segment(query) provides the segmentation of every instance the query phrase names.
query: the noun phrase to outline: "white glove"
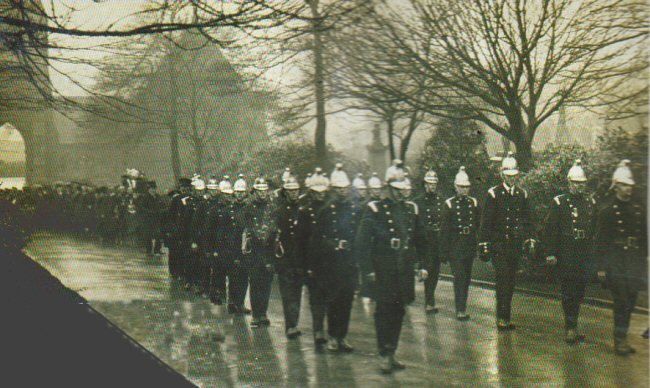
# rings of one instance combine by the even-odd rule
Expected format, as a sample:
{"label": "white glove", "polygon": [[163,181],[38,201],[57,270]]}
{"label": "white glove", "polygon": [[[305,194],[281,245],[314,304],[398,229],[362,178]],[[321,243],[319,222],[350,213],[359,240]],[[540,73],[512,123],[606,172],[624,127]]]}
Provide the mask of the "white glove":
{"label": "white glove", "polygon": [[556,257],[551,255],[546,257],[546,263],[550,265],[554,265],[557,264],[557,259]]}
{"label": "white glove", "polygon": [[604,271],[598,271],[597,274],[598,278],[601,283],[604,283],[606,280],[606,272]]}
{"label": "white glove", "polygon": [[426,280],[427,279],[429,275],[427,270],[425,269],[420,269],[418,273],[418,277],[422,280]]}

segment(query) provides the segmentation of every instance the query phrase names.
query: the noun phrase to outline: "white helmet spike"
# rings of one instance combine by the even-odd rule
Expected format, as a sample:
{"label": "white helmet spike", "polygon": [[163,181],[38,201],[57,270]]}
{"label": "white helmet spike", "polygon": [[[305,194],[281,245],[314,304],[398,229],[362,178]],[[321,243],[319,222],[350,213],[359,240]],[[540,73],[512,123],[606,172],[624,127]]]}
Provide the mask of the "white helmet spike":
{"label": "white helmet spike", "polygon": [[367,189],[367,187],[366,183],[363,179],[363,174],[360,173],[359,172],[353,181],[352,185],[357,189]]}
{"label": "white helmet spike", "polygon": [[394,159],[392,165],[387,168],[385,176],[385,181],[389,184],[389,176],[394,182],[397,178],[401,182],[404,178],[403,160],[398,159]]}
{"label": "white helmet spike", "polygon": [[317,168],[316,173],[312,175],[309,181],[309,188],[314,191],[318,192],[322,192],[327,190],[330,182],[321,172],[323,171],[319,168]]}
{"label": "white helmet spike", "polygon": [[291,175],[291,169],[288,167],[286,167],[284,172],[283,173],[281,178],[282,182],[285,182]]}
{"label": "white helmet spike", "polygon": [[243,192],[247,191],[247,184],[244,178],[244,174],[239,174],[237,179],[234,184],[233,189],[234,191],[239,192]]}
{"label": "white helmet spike", "polygon": [[331,173],[330,184],[332,187],[343,188],[349,187],[351,183],[350,182],[349,178],[346,173],[343,169],[342,163],[336,163],[336,166],[333,172]]}
{"label": "white helmet spike", "polygon": [[374,189],[381,189],[383,186],[381,180],[376,172],[373,172],[373,173],[370,179],[369,177],[368,184],[369,188]]}
{"label": "white helmet spike", "polygon": [[209,190],[219,190],[219,181],[215,178],[217,177],[213,177],[209,179],[206,185],[206,188]]}
{"label": "white helmet spike", "polygon": [[439,180],[437,174],[433,169],[429,169],[426,173],[423,179],[425,183],[438,183]]}
{"label": "white helmet spike", "polygon": [[519,174],[519,170],[518,168],[516,159],[514,157],[512,152],[510,151],[507,155],[502,161],[501,170],[502,173],[506,175],[515,175]]}
{"label": "white helmet spike", "polygon": [[390,186],[400,190],[407,189],[411,189],[410,181],[406,178],[404,170],[400,167],[393,165],[388,168],[386,172],[386,183]]}
{"label": "white helmet spike", "polygon": [[219,189],[222,193],[227,194],[233,194],[234,191],[231,182],[229,181],[230,177],[228,175],[224,175],[223,179],[219,184]]}
{"label": "white helmet spike", "polygon": [[587,178],[585,173],[581,165],[581,159],[576,159],[573,166],[569,169],[567,176],[568,180],[574,182],[586,182]]}
{"label": "white helmet spike", "polygon": [[467,175],[465,166],[461,166],[458,172],[455,177],[454,184],[457,186],[471,186],[471,185],[468,174]]}
{"label": "white helmet spike", "polygon": [[613,175],[612,180],[612,185],[617,183],[621,183],[631,185],[635,184],[631,170],[628,165],[632,162],[628,159],[622,159],[619,163]]}
{"label": "white helmet spike", "polygon": [[284,181],[283,185],[283,189],[288,190],[296,190],[300,189],[300,186],[298,182],[295,177],[294,177],[290,175]]}
{"label": "white helmet spike", "polygon": [[253,188],[254,190],[261,191],[265,191],[269,189],[268,184],[264,177],[259,177],[254,181]]}

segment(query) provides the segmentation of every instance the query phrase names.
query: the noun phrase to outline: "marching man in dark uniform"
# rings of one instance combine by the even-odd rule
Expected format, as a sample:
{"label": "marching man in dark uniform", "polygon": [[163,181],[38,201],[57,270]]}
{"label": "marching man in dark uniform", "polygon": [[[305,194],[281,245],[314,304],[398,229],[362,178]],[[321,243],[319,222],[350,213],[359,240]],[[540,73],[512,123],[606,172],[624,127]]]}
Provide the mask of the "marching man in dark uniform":
{"label": "marching man in dark uniform", "polygon": [[278,277],[285,322],[285,333],[289,339],[297,338],[301,333],[298,327],[303,285],[304,284],[303,259],[300,254],[297,244],[298,221],[300,186],[297,180],[292,176],[285,176],[283,180],[283,184],[278,196],[273,217],[275,224],[274,239],[274,248],[275,266]]}
{"label": "marching man in dark uniform", "polygon": [[454,184],[457,195],[445,201],[445,211],[442,218],[441,245],[441,256],[448,257],[454,277],[454,291],[456,314],[457,319],[461,321],[469,320],[469,316],[466,312],[466,308],[473,264],[476,253],[477,236],[479,217],[480,212],[477,199],[468,195],[470,190],[471,184],[464,167],[461,167],[455,178]]}
{"label": "marching man in dark uniform", "polygon": [[243,255],[246,248],[244,245],[244,226],[240,219],[243,209],[246,205],[246,201],[248,193],[247,184],[241,173],[233,186],[233,190],[234,200],[231,201],[228,208],[230,223],[224,232],[226,234],[229,247],[228,252],[229,259],[228,266],[228,312],[234,314],[249,314],[251,311],[244,306],[245,299],[248,288],[248,270]]}
{"label": "marching man in dark uniform", "polygon": [[188,241],[187,243],[188,249],[184,266],[184,270],[186,282],[185,289],[191,289],[195,293],[199,295],[204,292],[200,288],[201,276],[204,271],[202,258],[196,243],[197,239],[196,235],[198,226],[202,220],[197,210],[206,199],[205,194],[205,181],[196,173],[192,179],[192,194],[186,201],[187,211],[185,215],[188,230],[187,237]]}
{"label": "marching man in dark uniform", "polygon": [[615,197],[600,210],[595,240],[598,275],[610,290],[613,298],[615,352],[619,355],[627,355],[636,352],[628,343],[627,336],[631,314],[635,305],[639,289],[644,288],[644,278],[647,274],[647,257],[648,253],[646,211],[642,205],[634,202],[632,195],[635,182],[628,166],[629,160],[622,160],[613,175],[612,181]]}
{"label": "marching man in dark uniform", "polygon": [[[316,238],[311,238],[317,231],[317,214],[324,205],[329,184],[329,180],[321,174],[320,168],[317,168],[315,173],[307,178],[305,182],[309,189],[308,194],[300,198],[300,203],[298,219],[298,243],[304,266],[303,270],[307,276],[309,268],[307,264],[311,256],[319,255],[320,246],[315,244]],[[315,345],[319,347],[323,345],[327,342],[324,332],[324,322],[327,306],[324,293],[314,276],[310,276],[306,278],[306,282],[309,292],[309,299],[312,318],[312,326]]]}
{"label": "marching man in dark uniform", "polygon": [[[218,183],[218,191],[220,194],[208,209],[210,214],[207,220],[208,223],[204,229],[207,236],[204,240],[208,251],[211,255],[210,264],[211,270],[209,286],[209,291],[210,299],[213,304],[220,305],[227,300],[226,279],[231,274],[232,259],[233,251],[239,247],[234,243],[239,237],[233,224],[235,223],[234,216],[231,211],[234,199],[233,195],[234,191],[227,175],[223,180]],[[234,283],[232,276],[229,280],[231,291]]]}
{"label": "marching man in dark uniform", "polygon": [[259,177],[254,181],[252,198],[242,210],[239,219],[243,226],[242,243],[245,265],[250,278],[250,300],[253,318],[250,326],[257,327],[270,325],[267,313],[274,271],[273,264],[271,260],[271,245],[270,238],[273,227],[272,222],[272,205],[269,196],[269,188],[265,178]]}
{"label": "marching man in dark uniform", "polygon": [[[390,373],[397,369],[404,369],[405,365],[394,358],[398,343],[406,306],[415,299],[414,266],[422,263],[420,254],[422,246],[421,228],[416,203],[406,200],[410,194],[411,188],[404,178],[403,171],[396,169],[387,173],[388,193],[387,198],[377,201],[371,201],[363,211],[357,235],[355,250],[363,275],[379,286],[375,288],[374,296],[376,301],[375,324],[379,354],[381,358],[380,368],[383,373]],[[428,275],[426,269],[420,269],[419,277],[426,279]]]}
{"label": "marching man in dark uniform", "polygon": [[357,280],[357,265],[352,254],[352,248],[358,223],[358,210],[350,199],[350,187],[351,183],[347,175],[342,169],[342,165],[338,163],[331,175],[332,198],[317,212],[313,231],[311,234],[312,246],[317,248],[313,254],[305,258],[307,273],[325,300],[329,339],[326,349],[331,352],[351,352],[353,348],[346,339]]}
{"label": "marching man in dark uniform", "polygon": [[577,332],[578,316],[589,275],[589,269],[593,259],[593,247],[597,213],[595,201],[589,193],[586,184],[587,178],[580,164],[578,159],[569,171],[567,176],[570,188],[569,193],[554,197],[544,224],[542,241],[544,245],[547,263],[551,265],[557,264],[562,296],[562,303],[565,319],[565,341],[570,344],[584,340],[584,336]]}
{"label": "marching man in dark uniform", "polygon": [[428,170],[424,177],[424,184],[425,192],[413,200],[418,206],[423,228],[423,249],[422,256],[424,259],[424,267],[428,273],[428,278],[424,280],[425,286],[425,312],[429,314],[433,314],[438,312],[438,308],[435,303],[435,292],[439,277],[441,261],[447,262],[446,256],[441,256],[439,242],[443,209],[445,205],[443,198],[439,196],[437,192],[438,176],[434,170]]}
{"label": "marching man in dark uniform", "polygon": [[516,160],[510,154],[502,160],[501,172],[502,184],[489,189],[487,194],[479,232],[479,255],[484,260],[491,260],[495,270],[496,282],[497,326],[499,331],[513,330],[516,326],[511,323],[511,304],[514,291],[516,274],[523,248],[534,249],[536,242],[533,238],[534,230],[529,211],[528,193],[523,189],[517,186],[519,174]]}
{"label": "marching man in dark uniform", "polygon": [[197,263],[197,279],[199,291],[203,297],[210,297],[211,301],[218,302],[214,290],[210,290],[210,283],[214,266],[212,261],[216,260],[218,250],[215,244],[217,239],[216,226],[218,225],[213,224],[215,213],[219,211],[218,184],[217,179],[209,179],[206,185],[206,192],[202,201],[197,205],[196,212],[193,222],[194,229],[192,234],[193,240],[192,246],[198,255]]}
{"label": "marching man in dark uniform", "polygon": [[166,243],[169,248],[169,258],[168,260],[170,277],[177,279],[182,276],[182,268],[184,257],[184,239],[187,234],[182,223],[183,216],[185,208],[184,203],[190,195],[191,185],[191,180],[188,178],[179,178],[179,191],[172,196],[168,214],[167,215],[165,224],[166,234]]}

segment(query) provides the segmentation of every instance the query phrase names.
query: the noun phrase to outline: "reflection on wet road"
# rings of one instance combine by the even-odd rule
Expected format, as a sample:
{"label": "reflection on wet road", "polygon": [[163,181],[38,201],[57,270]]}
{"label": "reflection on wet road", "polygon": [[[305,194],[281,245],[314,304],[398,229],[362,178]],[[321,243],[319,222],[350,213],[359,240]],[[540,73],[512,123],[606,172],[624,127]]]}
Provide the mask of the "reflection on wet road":
{"label": "reflection on wet road", "polygon": [[[167,277],[166,259],[68,237],[44,233],[35,237],[26,252],[70,288],[80,293],[96,309],[165,362],[200,386],[337,386],[341,387],[392,386],[466,386],[505,387],[557,386],[648,387],[648,342],[639,336],[649,326],[647,317],[635,313],[630,330],[630,343],[637,348],[637,354],[629,357],[616,357],[611,351],[612,314],[610,310],[589,306],[583,306],[581,324],[588,342],[571,347],[563,342],[562,317],[560,301],[521,295],[516,295],[513,309],[518,331],[499,334],[493,326],[494,291],[471,288],[468,311],[473,319],[467,322],[456,322],[453,308],[453,292],[450,282],[441,282],[436,300],[443,308],[436,316],[426,316],[421,305],[423,290],[418,284],[418,302],[408,309],[397,355],[408,365],[407,370],[386,377],[378,372],[372,303],[355,300],[349,339],[355,347],[355,353],[342,355],[315,352],[311,336],[311,321],[306,294],[303,300],[300,328],[304,334],[297,341],[285,338],[279,293],[275,283],[269,313],[273,325],[268,328],[249,328],[250,317],[232,317],[223,306],[214,306],[206,300],[182,290]],[[220,341],[220,334],[225,335],[225,341]]]}

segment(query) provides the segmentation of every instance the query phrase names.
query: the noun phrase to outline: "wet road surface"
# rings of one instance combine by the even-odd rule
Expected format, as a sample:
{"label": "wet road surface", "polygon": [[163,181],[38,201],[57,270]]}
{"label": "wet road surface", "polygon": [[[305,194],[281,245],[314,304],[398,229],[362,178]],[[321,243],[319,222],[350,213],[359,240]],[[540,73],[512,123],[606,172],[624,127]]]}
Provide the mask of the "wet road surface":
{"label": "wet road surface", "polygon": [[[648,342],[639,336],[648,326],[648,316],[634,314],[630,331],[630,342],[637,350],[637,354],[627,357],[615,356],[612,351],[612,310],[583,305],[580,325],[587,338],[586,343],[570,346],[563,342],[562,313],[559,301],[517,294],[513,303],[513,321],[519,325],[515,332],[498,333],[494,326],[494,290],[471,288],[468,310],[472,320],[465,322],[456,321],[453,308],[452,283],[441,281],[438,287],[437,300],[442,310],[434,316],[425,316],[422,304],[423,287],[418,283],[416,303],[408,307],[397,356],[407,364],[407,369],[388,376],[379,374],[373,318],[373,304],[355,298],[348,340],[356,347],[352,354],[330,354],[315,351],[311,335],[311,319],[305,291],[299,327],[304,334],[295,341],[285,338],[281,304],[276,281],[273,290],[269,313],[272,326],[267,328],[249,328],[250,316],[234,317],[226,312],[225,306],[214,306],[206,300],[185,291],[168,278],[165,258],[148,256],[128,248],[104,247],[94,242],[43,232],[34,238],[26,252],[68,287],[78,292],[97,310],[166,363],[199,386],[289,386],[333,386],[344,387],[393,386],[524,387],[547,386],[572,387],[649,387]],[[219,334],[225,335],[225,341],[219,341]]]}

